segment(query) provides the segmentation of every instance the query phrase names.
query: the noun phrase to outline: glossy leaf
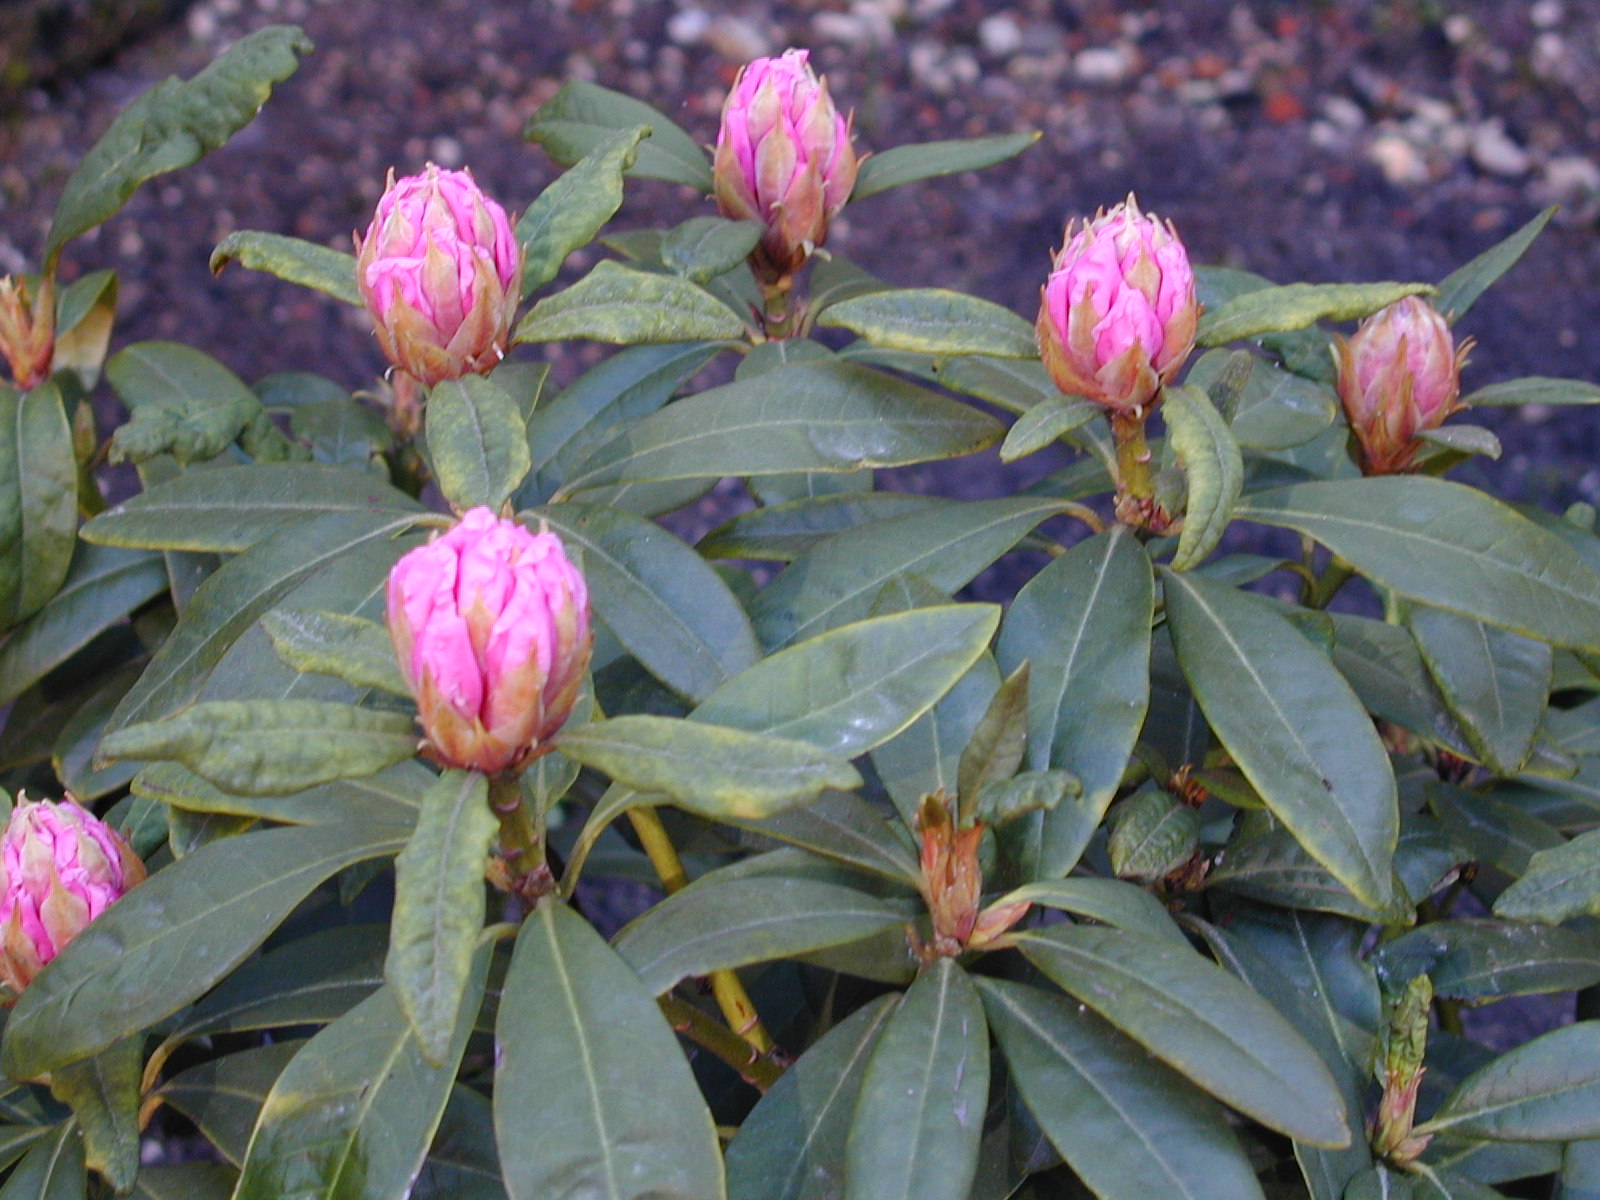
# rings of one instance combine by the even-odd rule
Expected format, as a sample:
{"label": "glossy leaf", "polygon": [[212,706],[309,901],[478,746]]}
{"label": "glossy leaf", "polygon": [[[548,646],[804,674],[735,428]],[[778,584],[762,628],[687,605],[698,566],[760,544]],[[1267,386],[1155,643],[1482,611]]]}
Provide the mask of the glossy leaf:
{"label": "glossy leaf", "polygon": [[711,191],[711,166],[698,142],[656,109],[629,96],[583,80],[570,80],[532,116],[524,133],[525,139],[537,142],[558,163],[571,167],[615,132],[643,125],[651,129],[651,137],[639,146],[636,161],[626,170],[629,175],[685,184],[707,194]]}
{"label": "glossy leaf", "polygon": [[1198,850],[1200,825],[1197,812],[1160,789],[1146,788],[1118,803],[1110,812],[1107,849],[1113,872],[1118,877],[1153,883],[1184,864]]}
{"label": "glossy leaf", "polygon": [[1426,283],[1299,283],[1261,288],[1243,293],[1202,314],[1196,340],[1201,346],[1216,346],[1269,333],[1303,329],[1320,320],[1348,321],[1363,318],[1408,295],[1431,294],[1436,290]]}
{"label": "glossy leaf", "polygon": [[1455,1135],[1499,1140],[1562,1141],[1600,1137],[1600,1022],[1584,1021],[1552,1031],[1505,1053],[1464,1079],[1418,1132],[1450,1131]]}
{"label": "glossy leaf", "polygon": [[514,343],[582,339],[632,345],[739,339],[745,335],[745,324],[720,301],[701,287],[682,277],[641,271],[604,259],[582,280],[539,301],[518,325],[513,336]]}
{"label": "glossy leaf", "polygon": [[820,326],[845,328],[882,348],[937,354],[1032,358],[1039,353],[1033,328],[1027,321],[999,305],[966,294],[933,288],[879,290],[830,305],[817,321]]}
{"label": "glossy leaf", "polygon": [[1078,396],[1055,396],[1045,398],[1022,414],[1009,429],[1000,450],[1001,461],[1011,462],[1038,451],[1089,422],[1102,412],[1100,406]]}
{"label": "glossy leaf", "polygon": [[20,395],[10,388],[0,384],[0,632],[39,611],[64,583],[73,555],[77,524],[78,473],[71,433],[59,389],[48,381]]}
{"label": "glossy leaf", "polygon": [[225,236],[212,252],[209,263],[212,274],[219,274],[233,261],[251,270],[261,271],[288,282],[311,288],[358,308],[364,304],[358,285],[356,260],[353,254],[301,239],[269,232],[238,230]]}
{"label": "glossy leaf", "polygon": [[636,163],[641,141],[651,135],[648,125],[641,124],[601,134],[579,160],[540,193],[518,220],[515,233],[524,255],[521,297],[525,298],[555,278],[570,253],[589,244],[620,207],[623,197],[623,174]]}
{"label": "glossy leaf", "polygon": [[[790,500],[764,506],[734,517],[709,533],[697,545],[698,552],[709,558],[749,558],[791,562],[827,538],[865,524],[931,509],[947,502],[940,498],[909,493],[883,492],[840,492]],[[826,479],[850,479],[846,474],[777,478]]]}
{"label": "glossy leaf", "polygon": [[1495,901],[1495,915],[1516,920],[1532,920],[1555,924],[1583,914],[1600,915],[1600,830],[1588,830],[1565,844],[1534,852],[1525,873]]}
{"label": "glossy leaf", "polygon": [[94,1056],[54,1070],[50,1081],[51,1095],[71,1108],[83,1136],[83,1147],[87,1166],[105,1177],[115,1191],[122,1193],[130,1189],[140,1168],[140,1080],[144,1063],[142,1038],[135,1037],[122,1040]]}
{"label": "glossy leaf", "polygon": [[1476,257],[1440,282],[1434,306],[1453,322],[1459,319],[1485,290],[1518,261],[1558,209],[1552,205],[1502,241]]}
{"label": "glossy leaf", "polygon": [[957,794],[962,799],[964,811],[969,811],[986,786],[1009,780],[1021,765],[1026,747],[1028,715],[1029,667],[1026,661],[1014,670],[1000,685],[976,726],[958,761]]}
{"label": "glossy leaf", "polygon": [[1183,945],[1188,943],[1164,905],[1146,888],[1121,880],[1075,875],[1065,879],[1041,881],[1025,885],[1003,896],[999,903],[1009,904],[1024,902],[1065,911],[1105,924]]}
{"label": "glossy leaf", "polygon": [[[751,220],[736,221],[720,217],[695,217],[675,228],[663,239],[660,250],[662,263],[675,273],[702,284],[739,266],[761,240],[765,228],[760,222]],[[787,345],[781,342],[766,345]]]}
{"label": "glossy leaf", "polygon": [[158,763],[145,767],[133,781],[133,791],[140,796],[194,812],[230,814],[293,824],[319,825],[349,822],[410,827],[417,818],[418,798],[433,783],[434,775],[418,761],[411,760],[364,778],[341,780],[287,795],[268,797],[243,797],[224,792],[176,763]]}
{"label": "glossy leaf", "polygon": [[1600,386],[1584,380],[1530,376],[1487,385],[1461,397],[1463,406],[1506,406],[1528,404],[1548,406],[1568,406],[1600,404]]}
{"label": "glossy leaf", "polygon": [[67,1120],[53,1127],[45,1137],[34,1143],[0,1189],[0,1200],[84,1200],[87,1189],[86,1167],[83,1138],[75,1121]]}
{"label": "glossy leaf", "polygon": [[920,880],[920,867],[907,842],[897,836],[894,826],[874,807],[854,793],[830,792],[814,803],[782,812],[763,820],[732,822],[740,828],[915,888]]}
{"label": "glossy leaf", "polygon": [[377,689],[397,696],[410,696],[410,689],[400,672],[393,643],[385,627],[373,621],[337,613],[280,608],[265,614],[261,623],[279,657],[298,672],[330,674],[360,688]]}
{"label": "glossy leaf", "polygon": [[1444,920],[1431,922],[1380,945],[1374,954],[1375,965],[1394,990],[1418,974],[1428,973],[1436,995],[1457,1000],[1475,1001],[1507,996],[1577,990],[1600,982],[1600,935],[1584,930],[1483,920]]}
{"label": "glossy leaf", "polygon": [[164,1083],[158,1091],[164,1101],[191,1119],[210,1143],[232,1164],[242,1164],[260,1110],[274,1080],[305,1041],[289,1039],[260,1046],[203,1062],[183,1071]]}
{"label": "glossy leaf", "polygon": [[853,202],[887,190],[924,179],[986,168],[1008,160],[1032,146],[1041,136],[1036,130],[1012,134],[899,145],[871,155],[862,162],[851,197]]}
{"label": "glossy leaf", "polygon": [[[1262,358],[1254,358],[1242,390],[1227,413],[1229,427],[1240,446],[1264,450],[1285,450],[1306,444],[1330,427],[1339,409],[1338,395],[1331,386],[1277,367]],[[1217,349],[1200,356],[1189,369],[1184,382],[1203,388],[1215,386],[1231,353]]]}
{"label": "glossy leaf", "polygon": [[1416,642],[1406,627],[1345,613],[1331,613],[1334,629],[1333,662],[1368,710],[1376,716],[1399,725],[1433,745],[1443,746],[1462,757],[1470,758],[1474,755],[1457,720],[1447,707],[1423,661]]}
{"label": "glossy leaf", "polygon": [[1452,788],[1441,783],[1427,787],[1428,804],[1447,833],[1475,859],[1514,877],[1525,874],[1534,853],[1566,844],[1562,835],[1547,822],[1496,796]]}
{"label": "glossy leaf", "polygon": [[106,364],[107,377],[133,416],[114,432],[109,455],[111,462],[126,460],[141,463],[168,452],[182,465],[217,457],[265,414],[259,399],[242,381],[216,359],[177,342],[149,341],[126,347]]}
{"label": "glossy leaf", "polygon": [[1162,408],[1172,447],[1183,464],[1187,485],[1187,502],[1179,542],[1171,564],[1173,570],[1184,571],[1199,563],[1215,548],[1226,530],[1244,481],[1243,462],[1238,442],[1203,390],[1194,387],[1166,388]]}
{"label": "glossy leaf", "polygon": [[492,380],[481,375],[469,375],[441,382],[430,389],[425,409],[427,449],[441,493],[458,512],[484,505],[496,510],[519,488],[532,465],[524,430],[524,419],[514,399]]}

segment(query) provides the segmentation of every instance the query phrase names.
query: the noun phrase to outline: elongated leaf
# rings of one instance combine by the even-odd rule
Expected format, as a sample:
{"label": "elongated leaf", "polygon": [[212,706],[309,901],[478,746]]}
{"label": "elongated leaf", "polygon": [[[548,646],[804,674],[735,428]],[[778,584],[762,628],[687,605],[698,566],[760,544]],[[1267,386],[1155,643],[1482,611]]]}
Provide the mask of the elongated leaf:
{"label": "elongated leaf", "polygon": [[82,1132],[85,1157],[88,1167],[102,1174],[119,1194],[130,1189],[140,1167],[140,1079],[144,1064],[142,1038],[128,1038],[89,1058],[54,1070],[51,1079],[51,1094],[71,1108]]}
{"label": "elongated leaf", "polygon": [[[824,539],[871,522],[931,509],[947,503],[943,498],[896,492],[839,492],[769,504],[730,519],[700,540],[696,549],[709,558],[752,558],[791,562]],[[852,476],[849,475],[783,476],[779,479],[824,480],[848,480]]]}
{"label": "elongated leaf", "polygon": [[1158,1196],[1202,1200],[1245,1200],[1262,1195],[1258,1182],[1220,1107],[1097,1017],[1057,995],[1036,988],[982,978],[979,984],[990,1026],[1020,1092],[1046,1135],[1095,1194],[1113,1200]]}
{"label": "elongated leaf", "polygon": [[1000,451],[1002,461],[1011,462],[1043,449],[1054,441],[1086,424],[1103,411],[1092,402],[1077,396],[1058,396],[1047,398],[1023,413],[1008,431]]}
{"label": "elongated leaf", "polygon": [[293,609],[276,609],[264,616],[261,622],[278,656],[299,672],[331,674],[357,687],[382,690],[393,695],[410,696],[410,690],[400,672],[392,642],[386,628],[376,622],[343,614]]}
{"label": "elongated leaf", "polygon": [[469,989],[475,948],[485,917],[484,868],[499,823],[488,802],[488,780],[480,773],[454,770],[445,772],[423,798],[416,830],[396,862],[395,903],[385,979],[428,1064],[445,1065]]}
{"label": "elongated leaf", "polygon": [[266,414],[258,397],[235,375],[214,358],[177,342],[151,341],[128,346],[112,358],[106,366],[107,377],[134,417],[115,431],[110,456],[112,461],[130,460],[139,463],[168,452],[182,464],[215,458]]}
{"label": "elongated leaf", "polygon": [[1600,982],[1600,937],[1590,931],[1484,920],[1448,920],[1431,922],[1381,945],[1373,956],[1377,968],[1390,982],[1391,991],[1421,972],[1430,975],[1436,996],[1472,1001],[1505,996],[1576,990]]}
{"label": "elongated leaf", "polygon": [[57,303],[55,344],[51,362],[52,374],[65,371],[73,373],[85,394],[93,390],[98,381],[108,348],[114,320],[119,287],[117,274],[109,269],[87,272],[59,292]]}
{"label": "elongated leaf", "polygon": [[1527,404],[1536,404],[1550,406],[1600,405],[1600,385],[1582,380],[1531,376],[1488,385],[1461,398],[1464,406],[1505,406]]}
{"label": "elongated leaf", "polygon": [[746,1118],[726,1152],[729,1200],[818,1200],[843,1193],[847,1133],[868,1058],[899,999],[885,995],[862,1007],[820,1039],[769,1089]]}
{"label": "elongated leaf", "polygon": [[[664,265],[693,282],[702,284],[739,266],[760,242],[765,227],[757,220],[734,221],[719,217],[695,217],[675,228],[661,242],[661,259]],[[768,346],[788,346],[787,341],[764,343]]]}
{"label": "elongated leaf", "polygon": [[1013,671],[1025,660],[1030,663],[1028,763],[1034,769],[1064,768],[1080,780],[1083,790],[1082,809],[1060,809],[1026,819],[1034,824],[1031,878],[1059,877],[1071,868],[1119,785],[1149,704],[1150,631],[1155,591],[1148,557],[1136,541],[1121,527],[1081,542],[1042,570],[1020,590],[1005,618],[996,652],[1003,670]]}
{"label": "elongated leaf", "polygon": [[[1304,445],[1330,426],[1340,406],[1336,391],[1329,385],[1277,367],[1262,358],[1253,358],[1249,375],[1233,406],[1226,410],[1231,431],[1241,446],[1267,450],[1282,450]],[[1216,350],[1201,356],[1188,371],[1184,382],[1206,389],[1216,384],[1231,352]]]}
{"label": "elongated leaf", "polygon": [[296,27],[277,24],[247,34],[187,82],[170,77],[137,97],[83,157],[64,187],[53,216],[45,254],[47,269],[52,267],[63,244],[114,215],[143,181],[189,165],[218,147],[252,119],[269,96],[272,86],[294,73],[299,55],[310,52],[311,44]]}
{"label": "elongated leaf", "polygon": [[638,125],[601,136],[587,153],[540,194],[517,221],[516,237],[524,252],[522,294],[524,298],[554,278],[570,253],[588,244],[617,211],[623,200],[623,173],[636,162],[640,142],[651,134],[648,125]]}
{"label": "elongated leaf", "polygon": [[458,511],[484,505],[497,510],[516,491],[532,466],[521,413],[515,401],[492,380],[479,375],[467,375],[459,379],[443,381],[430,389],[426,409],[427,446],[441,492]]}
{"label": "elongated leaf", "polygon": [[1518,261],[1557,210],[1555,206],[1548,207],[1510,236],[1475,258],[1440,282],[1435,307],[1453,322],[1459,319],[1485,290]]}
{"label": "elongated leaf", "polygon": [[672,1033],[646,987],[580,916],[547,900],[522,925],[502,996],[496,1030],[500,1066],[495,1087],[495,1129],[509,1200],[545,1200],[564,1195],[593,1196],[599,1200],[720,1200],[725,1194],[721,1162],[710,1114]]}
{"label": "elongated leaf", "polygon": [[935,288],[881,290],[830,305],[818,320],[820,326],[845,328],[882,348],[951,355],[977,354],[998,357],[1032,358],[1039,353],[1034,331],[1027,321],[997,304],[964,294]]}
{"label": "elongated leaf", "polygon": [[1186,570],[1203,560],[1222,538],[1243,485],[1244,475],[1242,454],[1232,433],[1203,390],[1196,387],[1166,388],[1162,408],[1172,445],[1183,464],[1187,482],[1187,504],[1178,547],[1171,564],[1174,571]]}
{"label": "elongated leaf", "polygon": [[76,536],[78,474],[71,433],[59,389],[48,381],[20,395],[0,384],[0,632],[41,610],[68,576]]}
{"label": "elongated leaf", "polygon": [[1036,130],[1012,134],[899,145],[871,155],[862,162],[851,197],[853,201],[923,179],[986,168],[1008,160],[1032,146],[1041,136]]}
{"label": "elongated leaf", "polygon": [[132,1200],[229,1200],[237,1182],[237,1172],[227,1164],[211,1162],[189,1162],[141,1168],[131,1195]]}
{"label": "elongated leaf", "polygon": [[1394,476],[1381,478],[1299,484],[1247,496],[1236,509],[1236,517],[1294,529],[1320,541],[1378,583],[1415,600],[1561,646],[1600,649],[1600,578],[1561,539],[1475,489],[1432,477]]}
{"label": "elongated leaf", "polygon": [[571,80],[533,115],[524,133],[525,139],[537,142],[558,163],[572,167],[615,132],[643,125],[651,129],[651,139],[639,146],[636,161],[626,170],[629,175],[685,184],[709,194],[712,184],[710,163],[697,142],[661,112],[629,96],[583,80]]}
{"label": "elongated leaf", "polygon": [[1362,901],[1380,910],[1390,900],[1398,826],[1397,791],[1387,754],[1360,702],[1324,655],[1263,600],[1200,577],[1163,572],[1167,612],[1179,662],[1210,725],[1263,800],[1309,852]]}
{"label": "elongated leaf", "polygon": [[1075,875],[1066,879],[1041,881],[1025,885],[1005,895],[999,903],[1029,903],[1085,916],[1095,921],[1149,936],[1187,945],[1187,940],[1172,919],[1166,908],[1149,890],[1122,880]]}
{"label": "elongated leaf", "polygon": [[283,1197],[404,1197],[422,1164],[449,1095],[457,1064],[473,1025],[490,960],[490,946],[480,946],[474,957],[468,942],[470,979],[464,980],[463,1003],[447,1031],[441,1065],[428,1062],[392,990],[383,988],[305,1043],[278,1076],[261,1109],[235,1193],[236,1200],[279,1200]]}
{"label": "elongated leaf", "polygon": [[1365,317],[1406,296],[1435,293],[1433,286],[1424,283],[1383,283],[1292,284],[1262,288],[1242,294],[1202,314],[1196,340],[1202,346],[1216,346],[1265,334],[1303,329],[1321,320],[1347,321]]}
{"label": "elongated leaf", "polygon": [[1124,930],[1057,925],[1048,930],[1015,935],[1027,957],[1056,984],[1212,1094],[1272,1128],[1313,1145],[1340,1146],[1349,1141],[1339,1089],[1318,1055],[1267,1002],[1194,951]]}
{"label": "elongated leaf", "polygon": [[220,274],[229,263],[236,261],[246,268],[264,272],[286,281],[315,289],[355,307],[364,305],[356,277],[355,255],[301,239],[268,232],[240,230],[227,234],[212,252],[209,263],[212,274]]}
{"label": "elongated leaf", "polygon": [[201,995],[253,951],[312,889],[343,867],[399,851],[407,831],[388,826],[332,825],[266,830],[214,842],[150,877],[79,934],[31,984],[8,1020],[0,1060],[9,1076],[29,1078],[84,1058],[174,1012]]}
{"label": "elongated leaf", "polygon": [[1517,878],[1525,874],[1535,853],[1566,844],[1562,835],[1547,822],[1492,794],[1481,794],[1448,787],[1442,784],[1430,785],[1426,791],[1429,807],[1438,818],[1443,829],[1475,859]]}
{"label": "elongated leaf", "polygon": [[762,590],[751,606],[751,620],[764,646],[777,648],[866,616],[884,585],[897,575],[917,574],[942,593],[955,592],[1017,543],[1035,526],[1062,509],[1058,501],[1005,498],[950,504],[856,526],[818,543]]}
{"label": "elongated leaf", "polygon": [[56,1126],[42,1139],[34,1143],[0,1189],[0,1200],[84,1200],[87,1182],[84,1146],[81,1132],[75,1121],[67,1120]]}
{"label": "elongated leaf", "polygon": [[304,1043],[304,1039],[286,1039],[210,1060],[184,1070],[158,1089],[163,1100],[192,1120],[210,1142],[230,1164],[242,1164],[262,1104],[278,1074]]}
{"label": "elongated leaf", "polygon": [[1589,830],[1567,843],[1535,852],[1525,874],[1495,900],[1495,915],[1516,920],[1533,920],[1556,924],[1579,915],[1600,915],[1600,830]]}
{"label": "elongated leaf", "polygon": [[965,1200],[975,1175],[987,1101],[989,1067],[988,1034],[978,993],[970,978],[953,960],[943,957],[924,970],[888,1020],[868,1062],[848,1140],[845,1196],[850,1200]]}
{"label": "elongated leaf", "polygon": [[830,792],[813,804],[785,811],[760,821],[731,821],[740,828],[915,888],[921,878],[918,863],[907,842],[896,835],[896,830],[878,810],[854,793]]}
{"label": "elongated leaf", "polygon": [[699,340],[730,340],[744,337],[745,324],[714,296],[685,278],[636,270],[610,260],[603,260],[582,280],[539,301],[515,329],[514,342],[551,341],[581,338],[623,344],[677,343]]}
{"label": "elongated leaf", "polygon": [[369,822],[373,824],[409,827],[417,818],[418,799],[435,778],[419,761],[411,760],[362,779],[340,780],[286,796],[261,798],[236,796],[222,791],[177,763],[160,763],[145,767],[132,782],[135,794],[197,813],[220,813],[304,825]]}
{"label": "elongated leaf", "polygon": [[1415,641],[1405,627],[1344,613],[1331,614],[1335,632],[1332,659],[1370,713],[1393,722],[1435,745],[1440,745],[1467,759],[1474,754],[1453,714],[1449,710],[1427,670]]}
{"label": "elongated leaf", "polygon": [[999,438],[1002,428],[993,418],[910,383],[863,366],[841,361],[800,361],[761,376],[701,392],[637,423],[625,436],[604,444],[567,479],[567,491],[633,480],[700,478],[740,475],[854,471],[864,468],[901,465],[970,453]]}
{"label": "elongated leaf", "polygon": [[632,715],[565,729],[556,742],[567,758],[602,771],[617,782],[641,792],[668,796],[681,807],[714,818],[760,819],[788,807],[812,801],[826,788],[849,790],[862,785],[860,776],[847,760],[819,750],[809,742],[722,727],[699,720],[689,722],[648,715]]}
{"label": "elongated leaf", "polygon": [[1600,1137],[1600,1022],[1584,1021],[1549,1032],[1504,1054],[1464,1079],[1418,1132],[1448,1131],[1460,1136],[1499,1140],[1562,1141]]}

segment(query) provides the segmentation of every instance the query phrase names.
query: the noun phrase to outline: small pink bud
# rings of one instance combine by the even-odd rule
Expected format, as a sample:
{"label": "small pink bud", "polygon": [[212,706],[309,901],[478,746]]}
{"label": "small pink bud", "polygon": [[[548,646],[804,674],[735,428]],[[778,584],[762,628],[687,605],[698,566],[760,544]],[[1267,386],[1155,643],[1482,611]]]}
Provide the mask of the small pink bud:
{"label": "small pink bud", "polygon": [[756,59],[740,70],[724,106],[714,157],[714,190],[720,213],[734,220],[759,220],[767,229],[752,261],[763,281],[774,283],[793,273],[826,238],[829,224],[848,198],[856,181],[858,159],[851,143],[851,119],[836,112],[825,79],[819,79],[808,64],[808,51],[792,48],[780,56]]}
{"label": "small pink bud", "polygon": [[1337,388],[1355,439],[1362,472],[1369,475],[1401,473],[1411,470],[1422,444],[1416,435],[1437,427],[1459,408],[1459,375],[1473,341],[1467,339],[1457,348],[1447,321],[1425,300],[1414,295],[1397,301],[1365,320],[1349,340],[1338,339],[1333,352],[1338,369]]}
{"label": "small pink bud", "polygon": [[1192,349],[1200,310],[1187,252],[1171,225],[1141,213],[1133,196],[1079,228],[1070,221],[1043,292],[1036,330],[1043,362],[1062,393],[1082,395],[1112,410],[1136,412],[1145,409],[1182,366]]}
{"label": "small pink bud", "polygon": [[392,364],[428,386],[472,372],[487,373],[503,358],[514,313],[520,299],[522,253],[505,210],[480,190],[467,171],[445,171],[430,163],[424,173],[395,180],[392,171],[365,237],[356,236],[358,285],[373,318],[379,343]]}
{"label": "small pink bud", "polygon": [[0,842],[0,982],[19,994],[58,952],[122,895],[145,878],[145,866],[116,832],[69,797],[61,802],[30,802],[20,796]]}
{"label": "small pink bud", "polygon": [[501,519],[485,506],[469,510],[448,533],[404,555],[389,573],[386,617],[403,675],[414,694],[431,756],[444,765],[493,773],[515,771],[536,755],[569,716],[588,666],[592,643],[586,582],[567,557],[560,538],[549,532],[534,534],[515,521]]}
{"label": "small pink bud", "polygon": [[25,391],[47,380],[51,373],[55,341],[55,309],[53,285],[49,277],[43,277],[31,292],[26,280],[6,276],[0,279],[0,351],[6,358],[17,386]]}

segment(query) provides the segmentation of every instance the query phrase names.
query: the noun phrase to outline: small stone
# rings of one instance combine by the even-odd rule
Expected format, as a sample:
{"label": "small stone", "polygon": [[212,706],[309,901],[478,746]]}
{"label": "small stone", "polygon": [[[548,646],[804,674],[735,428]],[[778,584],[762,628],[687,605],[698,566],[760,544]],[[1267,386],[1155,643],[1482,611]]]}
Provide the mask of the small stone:
{"label": "small stone", "polygon": [[1600,194],[1600,166],[1590,159],[1579,155],[1554,157],[1543,167],[1543,191],[1553,201],[1559,203],[1576,203]]}
{"label": "small stone", "polygon": [[986,17],[979,23],[977,32],[980,44],[986,53],[1001,58],[1009,57],[1024,48],[1024,37],[1021,27],[1010,13],[1000,13]]}
{"label": "small stone", "polygon": [[1368,151],[1369,156],[1378,167],[1390,184],[1397,186],[1413,186],[1428,182],[1428,173],[1426,165],[1417,149],[1406,138],[1389,132],[1374,139]]}
{"label": "small stone", "polygon": [[1114,86],[1123,82],[1132,72],[1136,64],[1136,54],[1130,46],[1120,45],[1091,47],[1079,52],[1074,59],[1074,71],[1078,79],[1086,84],[1104,86]]}
{"label": "small stone", "polygon": [[1537,29],[1550,29],[1560,24],[1564,16],[1564,6],[1561,0],[1537,0],[1530,6],[1529,13],[1531,24]]}
{"label": "small stone", "polygon": [[463,145],[455,138],[447,135],[434,138],[429,144],[429,158],[443,168],[450,169],[459,168],[464,160]]}
{"label": "small stone", "polygon": [[690,7],[679,10],[666,21],[666,32],[670,40],[679,45],[686,46],[698,43],[703,37],[711,22],[711,17],[702,9]]}
{"label": "small stone", "polygon": [[1321,105],[1322,114],[1334,127],[1350,132],[1358,131],[1366,121],[1362,108],[1354,101],[1341,95],[1330,95],[1323,98]]}
{"label": "small stone", "polygon": [[1477,124],[1471,133],[1470,152],[1473,162],[1481,169],[1491,174],[1509,177],[1525,174],[1530,166],[1530,156],[1508,135],[1500,118],[1493,118]]}

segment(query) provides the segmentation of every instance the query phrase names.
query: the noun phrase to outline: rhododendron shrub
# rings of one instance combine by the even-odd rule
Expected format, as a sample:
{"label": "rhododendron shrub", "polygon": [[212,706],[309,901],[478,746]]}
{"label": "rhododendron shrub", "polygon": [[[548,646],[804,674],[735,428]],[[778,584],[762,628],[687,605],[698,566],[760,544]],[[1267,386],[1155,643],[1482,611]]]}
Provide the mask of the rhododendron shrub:
{"label": "rhododendron shrub", "polygon": [[[1495,438],[1454,414],[1480,405],[1596,403],[1592,382],[1478,379],[1463,365],[1478,296],[1515,262],[1549,214],[1439,280],[1293,284],[1207,264],[1132,197],[1096,215],[1063,212],[1063,245],[1038,247],[1038,312],[874,275],[817,249],[844,205],[1020,154],[1034,135],[868,147],[801,49],[745,66],[717,133],[586,82],[568,84],[532,117],[528,135],[568,171],[541,194],[484,196],[467,173],[403,163],[353,255],[267,230],[232,233],[212,254],[367,309],[392,372],[356,398],[298,364],[253,388],[199,347],[118,339],[111,272],[65,273],[61,253],[154,175],[183,166],[242,124],[309,47],[279,26],[134,102],[66,184],[35,273],[0,284],[0,647],[0,788],[75,796],[79,806],[19,803],[5,841],[4,1194],[670,1200],[1097,1195],[1108,1200],[1588,1195],[1600,1170],[1600,820],[1591,779],[1600,742],[1600,544],[1593,510],[1516,508],[1447,475]],[[1077,456],[1058,474],[989,499],[936,499],[877,489],[879,469],[952,460],[994,445],[1007,464],[1052,446]],[[565,287],[559,268],[609,224],[636,175],[698,190],[704,207],[674,228],[633,232]],[[1573,1018],[1540,1036],[1480,1043],[1463,1011],[1517,994]],[[571,339],[618,347],[575,382],[550,382],[541,346]],[[743,495],[692,545],[668,517],[712,492]],[[999,561],[1015,587],[1002,603],[969,602],[965,585]],[[156,1165],[140,1150],[196,1137],[210,1160]],[[89,406],[117,400],[129,416],[100,439]],[[135,464],[138,489],[113,492],[105,461]]]}

